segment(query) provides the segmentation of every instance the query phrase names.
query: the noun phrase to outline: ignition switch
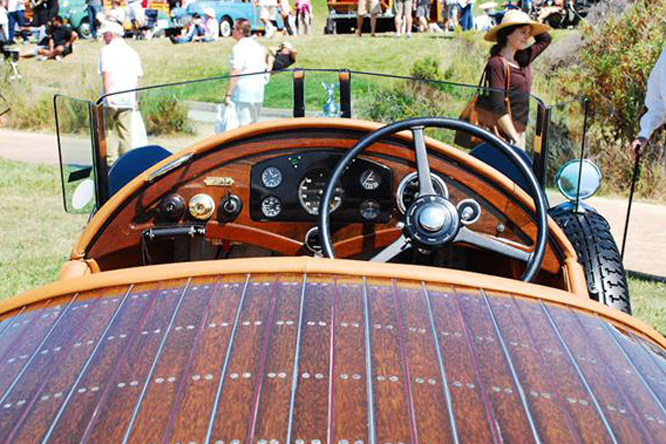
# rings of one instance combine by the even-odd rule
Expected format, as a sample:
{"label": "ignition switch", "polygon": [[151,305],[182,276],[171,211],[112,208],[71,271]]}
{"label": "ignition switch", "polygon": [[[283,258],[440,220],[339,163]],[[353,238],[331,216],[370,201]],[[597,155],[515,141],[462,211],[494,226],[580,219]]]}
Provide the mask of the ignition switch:
{"label": "ignition switch", "polygon": [[242,203],[241,199],[237,196],[229,192],[226,196],[221,199],[219,206],[218,215],[220,220],[225,221],[229,221],[235,219],[240,213],[242,209]]}

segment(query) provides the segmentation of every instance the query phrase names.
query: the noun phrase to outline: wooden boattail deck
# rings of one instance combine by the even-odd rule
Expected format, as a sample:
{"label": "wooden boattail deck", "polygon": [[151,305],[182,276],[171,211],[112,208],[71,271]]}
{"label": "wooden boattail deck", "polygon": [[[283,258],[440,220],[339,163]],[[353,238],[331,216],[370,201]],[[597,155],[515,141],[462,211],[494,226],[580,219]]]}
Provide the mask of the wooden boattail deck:
{"label": "wooden boattail deck", "polygon": [[570,293],[506,279],[432,268],[335,260],[292,258],[240,260],[166,265],[108,272],[61,282],[34,290],[5,303],[0,329],[0,436],[4,442],[92,442],[268,444],[337,444],[593,442],[666,443],[666,355],[662,336],[630,317]]}

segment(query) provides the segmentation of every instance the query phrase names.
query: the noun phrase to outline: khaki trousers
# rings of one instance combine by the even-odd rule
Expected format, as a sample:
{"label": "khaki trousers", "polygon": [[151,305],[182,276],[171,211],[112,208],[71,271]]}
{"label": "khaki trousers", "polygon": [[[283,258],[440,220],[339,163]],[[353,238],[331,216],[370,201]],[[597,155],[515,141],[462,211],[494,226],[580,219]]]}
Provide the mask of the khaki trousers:
{"label": "khaki trousers", "polygon": [[133,110],[125,108],[120,109],[112,108],[106,108],[106,128],[108,132],[114,132],[118,142],[110,140],[107,136],[107,152],[106,159],[109,166],[132,148],[131,139],[131,119]]}

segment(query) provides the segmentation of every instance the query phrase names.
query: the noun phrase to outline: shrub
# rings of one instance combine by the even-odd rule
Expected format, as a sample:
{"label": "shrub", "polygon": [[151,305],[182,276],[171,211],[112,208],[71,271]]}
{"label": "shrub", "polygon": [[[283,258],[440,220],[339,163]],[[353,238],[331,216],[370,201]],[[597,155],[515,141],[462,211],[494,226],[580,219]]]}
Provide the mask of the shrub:
{"label": "shrub", "polygon": [[151,136],[166,135],[179,133],[188,134],[193,134],[194,132],[189,122],[188,115],[188,107],[174,94],[160,94],[154,95],[146,94],[141,100],[140,108],[145,124],[147,134]]}
{"label": "shrub", "polygon": [[[583,24],[584,45],[580,52],[578,65],[559,71],[556,77],[561,91],[571,96],[584,95],[590,99],[590,129],[588,141],[590,155],[597,160],[612,191],[623,191],[627,188],[625,179],[631,176],[632,163],[626,148],[638,132],[640,116],[644,113],[643,104],[647,79],[666,41],[666,25],[662,19],[666,14],[666,0],[652,1],[640,0],[628,7],[623,15],[617,16],[610,12],[597,28],[588,23]],[[658,198],[666,186],[663,168],[644,168],[642,179],[647,184],[638,186],[645,197]],[[656,142],[647,154],[646,165],[662,163],[663,131],[658,131],[655,136]],[[622,11],[622,1],[616,0],[606,6],[611,11]]]}

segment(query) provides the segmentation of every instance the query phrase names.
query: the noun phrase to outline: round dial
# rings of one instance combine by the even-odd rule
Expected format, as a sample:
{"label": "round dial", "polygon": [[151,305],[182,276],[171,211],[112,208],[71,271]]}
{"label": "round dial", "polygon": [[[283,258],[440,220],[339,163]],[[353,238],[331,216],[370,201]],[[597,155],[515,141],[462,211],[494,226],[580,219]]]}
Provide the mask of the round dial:
{"label": "round dial", "polygon": [[263,215],[268,218],[274,218],[278,216],[282,210],[282,205],[279,199],[273,196],[269,196],[264,199],[261,203],[261,210]]}
{"label": "round dial", "polygon": [[[404,177],[399,184],[397,190],[397,204],[401,212],[404,213],[411,203],[418,197],[419,183],[418,177],[416,172],[413,172]],[[448,190],[444,181],[438,176],[432,173],[431,172],[432,183],[436,194],[448,198]]]}
{"label": "round dial", "polygon": [[363,218],[367,220],[373,220],[377,218],[380,214],[380,205],[377,201],[373,200],[366,200],[362,202],[359,210]]}
{"label": "round dial", "polygon": [[[304,210],[311,215],[319,215],[319,210],[320,202],[327,184],[330,173],[324,169],[315,169],[308,172],[299,184],[298,191],[298,195],[299,201]],[[335,211],[340,205],[342,201],[343,190],[341,186],[336,186],[330,208],[331,212]]]}
{"label": "round dial", "polygon": [[267,188],[275,188],[279,186],[282,182],[283,178],[282,172],[278,168],[273,166],[268,166],[270,167],[265,168],[261,174],[261,178],[263,185]]}
{"label": "round dial", "polygon": [[363,189],[370,191],[378,189],[381,184],[381,176],[376,171],[372,169],[368,169],[363,172],[360,177],[360,183]]}

